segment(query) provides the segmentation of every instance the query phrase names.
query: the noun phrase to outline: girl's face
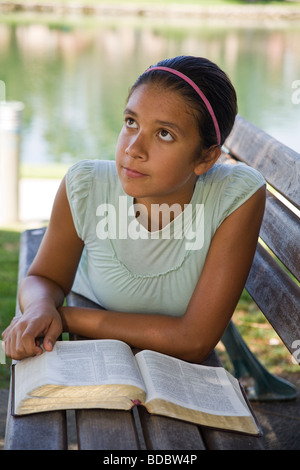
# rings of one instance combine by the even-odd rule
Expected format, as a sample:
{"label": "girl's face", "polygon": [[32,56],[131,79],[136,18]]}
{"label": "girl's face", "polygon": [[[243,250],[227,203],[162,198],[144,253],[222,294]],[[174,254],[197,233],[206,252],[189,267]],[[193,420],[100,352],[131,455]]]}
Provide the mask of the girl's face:
{"label": "girl's face", "polygon": [[116,153],[116,164],[121,183],[125,192],[135,198],[135,202],[147,204],[178,203],[182,205],[190,202],[193,192],[195,182],[198,175],[207,171],[207,164],[197,162],[197,149],[199,149],[200,139],[195,118],[183,99],[178,93],[165,90],[158,86],[148,84],[139,86],[130,96],[124,114],[124,124],[119,136]]}

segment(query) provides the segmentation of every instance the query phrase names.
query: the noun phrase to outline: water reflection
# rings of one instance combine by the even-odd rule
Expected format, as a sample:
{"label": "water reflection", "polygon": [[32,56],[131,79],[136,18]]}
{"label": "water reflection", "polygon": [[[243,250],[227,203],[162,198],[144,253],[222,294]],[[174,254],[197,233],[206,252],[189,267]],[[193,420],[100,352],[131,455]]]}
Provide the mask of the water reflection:
{"label": "water reflection", "polygon": [[115,143],[122,121],[122,113],[128,89],[139,73],[161,58],[184,54],[205,56],[218,63],[230,76],[238,92],[240,114],[299,152],[300,104],[292,103],[292,83],[300,77],[300,53],[299,28],[268,29],[211,27],[206,22],[189,29],[183,26],[154,26],[147,23],[123,23],[119,21],[114,24],[101,24],[90,27],[55,26],[43,24],[24,24],[14,25],[0,24],[0,79],[6,83],[7,98],[25,102],[22,161],[39,163],[51,161],[70,163],[83,158],[114,158]]}

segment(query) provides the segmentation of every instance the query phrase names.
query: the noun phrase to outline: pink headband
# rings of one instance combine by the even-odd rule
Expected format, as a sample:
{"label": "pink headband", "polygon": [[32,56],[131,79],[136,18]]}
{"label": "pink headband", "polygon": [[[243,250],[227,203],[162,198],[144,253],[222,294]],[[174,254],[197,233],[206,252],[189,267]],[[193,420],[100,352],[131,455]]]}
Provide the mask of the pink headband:
{"label": "pink headband", "polygon": [[220,145],[221,141],[221,139],[219,127],[218,122],[215,115],[213,110],[208,100],[204,94],[196,84],[188,77],[182,73],[174,69],[162,66],[155,66],[150,68],[144,73],[146,73],[153,70],[159,70],[166,71],[173,74],[178,76],[188,83],[197,93],[203,101],[212,119],[215,129],[217,140],[217,144]]}

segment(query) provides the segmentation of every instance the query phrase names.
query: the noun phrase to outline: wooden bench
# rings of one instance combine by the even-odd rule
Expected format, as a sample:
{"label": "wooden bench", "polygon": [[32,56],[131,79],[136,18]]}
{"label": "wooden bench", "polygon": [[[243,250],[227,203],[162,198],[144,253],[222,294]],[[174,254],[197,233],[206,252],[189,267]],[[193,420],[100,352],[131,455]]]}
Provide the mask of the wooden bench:
{"label": "wooden bench", "polygon": [[[133,411],[94,410],[75,410],[77,431],[78,449],[114,450],[179,450],[194,451],[202,449],[262,449],[261,439],[231,432],[219,431],[159,416],[151,416],[141,408],[135,407]],[[300,340],[300,324],[298,317],[300,310],[300,290],[295,278],[299,280],[300,261],[299,238],[299,217],[276,197],[272,192],[268,192],[266,211],[261,231],[261,238],[295,277],[291,278],[262,245],[258,246],[256,254],[246,287],[291,353],[295,352],[294,341]],[[223,153],[222,160],[227,161],[238,159],[260,170],[270,185],[287,198],[296,208],[300,209],[300,155],[282,145],[243,119],[238,115],[233,131],[226,143],[227,151]],[[67,420],[69,414],[63,411],[58,411],[20,417],[11,417],[9,404],[8,410],[5,445],[6,449],[68,449]],[[231,323],[223,339],[237,369],[239,364],[253,372],[258,385],[264,382],[267,374],[267,384],[263,383],[262,390],[264,394],[273,385],[272,380],[250,352]],[[23,278],[38,249],[44,229],[26,231],[22,234],[20,252],[19,281]],[[92,305],[88,300],[71,292],[67,300],[69,305]],[[215,351],[207,358],[206,363],[212,365],[220,365]],[[284,393],[292,397],[295,390],[288,384],[283,383]],[[18,307],[16,314],[20,314]]]}
{"label": "wooden bench", "polygon": [[[232,132],[226,142],[227,154],[222,156],[222,160],[232,162],[241,161],[259,170],[268,183],[267,192],[266,208],[260,234],[260,239],[250,273],[247,280],[246,289],[277,333],[291,354],[296,353],[297,342],[300,338],[300,291],[299,287],[300,271],[300,155],[277,141],[238,115]],[[239,378],[245,372],[254,378],[253,398],[264,400],[290,399],[295,397],[296,391],[294,387],[283,380],[275,378],[264,369],[243,342],[232,321],[224,335],[223,341],[235,367],[236,374]]]}

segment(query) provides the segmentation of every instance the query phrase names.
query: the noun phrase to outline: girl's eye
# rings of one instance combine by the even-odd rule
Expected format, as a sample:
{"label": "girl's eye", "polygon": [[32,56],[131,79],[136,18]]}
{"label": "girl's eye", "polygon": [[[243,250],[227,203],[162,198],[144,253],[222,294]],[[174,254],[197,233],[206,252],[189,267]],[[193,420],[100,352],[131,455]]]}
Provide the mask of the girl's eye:
{"label": "girl's eye", "polygon": [[170,142],[174,140],[173,136],[166,130],[164,129],[162,129],[159,133],[160,138],[163,140],[167,142]]}
{"label": "girl's eye", "polygon": [[131,128],[137,128],[137,124],[135,120],[131,118],[125,118],[125,121],[126,127]]}

